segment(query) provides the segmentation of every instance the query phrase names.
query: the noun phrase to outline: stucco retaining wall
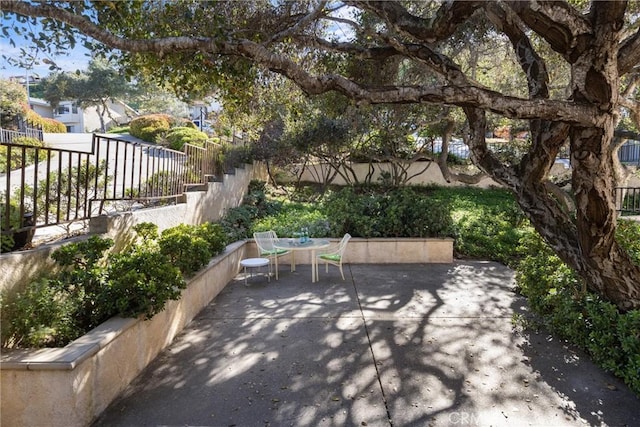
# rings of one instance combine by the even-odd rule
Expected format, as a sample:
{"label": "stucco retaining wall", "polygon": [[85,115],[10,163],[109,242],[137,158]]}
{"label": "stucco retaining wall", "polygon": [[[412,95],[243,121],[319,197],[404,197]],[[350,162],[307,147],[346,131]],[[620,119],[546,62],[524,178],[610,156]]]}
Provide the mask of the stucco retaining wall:
{"label": "stucco retaining wall", "polygon": [[[116,248],[122,247],[131,237],[131,226],[141,222],[152,222],[158,225],[159,231],[181,224],[199,224],[220,219],[226,210],[240,205],[251,180],[255,179],[266,180],[267,174],[265,165],[259,162],[236,169],[234,174],[225,174],[223,181],[206,183],[202,191],[185,192],[185,203],[162,207],[110,214],[92,218],[89,223],[90,234],[99,234],[114,239]],[[32,250],[0,254],[0,290],[21,286],[34,279],[43,271],[50,271],[57,266],[50,258],[50,254],[59,247],[70,242],[88,238],[88,234],[77,238],[41,245]]]}
{"label": "stucco retaining wall", "polygon": [[0,424],[4,426],[85,426],[104,410],[109,404],[174,338],[238,273],[240,260],[244,257],[246,242],[237,242],[228,246],[224,254],[217,257],[204,269],[191,279],[180,300],[169,302],[165,310],[147,321],[136,319],[112,318],[87,334],[63,348],[32,350],[3,351],[0,364],[1,401],[0,412]]}
{"label": "stucco retaining wall", "polygon": [[[454,240],[450,238],[399,238],[395,239],[385,238],[353,238],[349,241],[343,262],[347,263],[362,264],[434,263],[453,263],[453,246]],[[295,264],[310,264],[310,251],[295,251]],[[247,247],[247,256],[258,257],[258,252],[252,240]],[[289,265],[291,261],[290,255],[279,258],[279,264]],[[328,239],[337,244],[340,239]]]}

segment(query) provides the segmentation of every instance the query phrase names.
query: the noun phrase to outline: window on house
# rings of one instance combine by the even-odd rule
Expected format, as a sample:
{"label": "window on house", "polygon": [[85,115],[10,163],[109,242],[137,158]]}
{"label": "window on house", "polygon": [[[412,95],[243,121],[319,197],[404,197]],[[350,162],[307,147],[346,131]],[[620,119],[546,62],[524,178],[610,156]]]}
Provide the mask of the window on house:
{"label": "window on house", "polygon": [[72,104],[60,104],[57,109],[56,112],[57,115],[73,114],[77,114],[78,113],[78,109],[76,104],[74,103]]}
{"label": "window on house", "polygon": [[69,114],[70,112],[70,105],[66,104],[62,104],[57,107],[56,114],[58,115],[62,115]]}

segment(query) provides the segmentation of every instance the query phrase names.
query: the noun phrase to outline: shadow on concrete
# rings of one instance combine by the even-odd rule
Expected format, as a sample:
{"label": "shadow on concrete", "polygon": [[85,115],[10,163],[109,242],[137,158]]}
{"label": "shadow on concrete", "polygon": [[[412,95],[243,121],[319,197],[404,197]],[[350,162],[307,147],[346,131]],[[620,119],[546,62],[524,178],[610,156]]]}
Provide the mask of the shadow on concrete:
{"label": "shadow on concrete", "polygon": [[491,262],[458,262],[444,265],[349,265],[347,281],[342,281],[337,270],[321,271],[319,283],[310,283],[310,266],[299,266],[296,272],[281,270],[279,282],[255,275],[244,287],[244,276],[238,276],[174,341],[97,420],[95,426],[193,425],[210,426],[329,426],[576,425],[593,424],[632,425],[637,424],[638,398],[618,383],[616,406],[600,404],[590,385],[570,390],[580,378],[597,374],[615,381],[591,365],[582,365],[578,371],[563,371],[575,354],[562,346],[520,335],[512,327],[512,313],[527,309],[524,300],[512,293],[513,273],[505,267]]}

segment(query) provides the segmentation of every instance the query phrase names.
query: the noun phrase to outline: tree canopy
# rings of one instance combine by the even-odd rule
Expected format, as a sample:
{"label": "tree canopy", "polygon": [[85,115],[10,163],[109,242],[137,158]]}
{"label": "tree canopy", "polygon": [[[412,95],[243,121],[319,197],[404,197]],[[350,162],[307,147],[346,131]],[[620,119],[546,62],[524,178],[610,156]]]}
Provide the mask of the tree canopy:
{"label": "tree canopy", "polygon": [[[0,10],[18,15],[17,24],[41,17],[43,30],[39,38],[48,37],[52,48],[82,39],[95,51],[110,55],[131,72],[141,72],[172,85],[178,92],[207,93],[214,86],[225,98],[250,99],[255,82],[268,82],[274,72],[292,80],[309,96],[337,91],[356,105],[386,104],[440,105],[461,108],[467,121],[467,139],[474,164],[511,190],[531,222],[562,259],[580,274],[587,286],[624,309],[640,308],[640,269],[614,239],[617,222],[614,191],[627,173],[618,161],[615,131],[621,117],[639,117],[637,92],[640,39],[637,4],[624,1],[474,1],[470,0],[434,1],[300,1],[173,1],[68,2],[0,1]],[[492,116],[523,121],[530,135],[524,153],[518,161],[504,162],[487,145],[486,136]],[[567,205],[548,176],[558,152],[566,143],[570,146],[572,169],[570,195],[575,204]],[[495,57],[496,47],[509,47],[508,56]],[[516,64],[518,68],[505,72],[506,63]]]}
{"label": "tree canopy", "polygon": [[73,100],[80,106],[84,108],[91,107],[96,107],[101,123],[101,130],[105,132],[105,115],[109,114],[108,102],[124,96],[130,92],[131,88],[126,79],[115,70],[113,66],[101,59],[95,58],[89,62],[87,70],[73,73],[64,73],[56,72],[43,79],[41,83],[44,97],[55,109],[62,100]]}

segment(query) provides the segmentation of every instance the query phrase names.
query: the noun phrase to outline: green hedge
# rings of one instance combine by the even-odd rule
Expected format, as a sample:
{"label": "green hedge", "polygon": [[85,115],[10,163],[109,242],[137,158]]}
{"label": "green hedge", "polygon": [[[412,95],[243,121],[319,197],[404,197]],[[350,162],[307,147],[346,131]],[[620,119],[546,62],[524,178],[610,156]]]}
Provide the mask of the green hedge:
{"label": "green hedge", "polygon": [[203,147],[208,139],[208,135],[205,133],[191,127],[176,127],[169,130],[165,137],[170,148],[178,151],[182,150],[184,144],[191,144],[199,147]]}
{"label": "green hedge", "polygon": [[167,301],[178,299],[186,284],[185,279],[206,264],[211,258],[224,250],[227,240],[221,226],[217,224],[206,224],[198,226],[183,225],[166,230],[159,237],[155,224],[143,223],[133,227],[138,235],[138,241],[120,253],[110,253],[114,241],[94,236],[85,241],[67,244],[53,252],[52,257],[62,270],[58,273],[33,282],[21,290],[10,294],[4,293],[0,302],[2,347],[55,347],[64,346],[114,315],[149,318],[163,310]]}
{"label": "green hedge", "polygon": [[379,193],[372,189],[362,188],[358,192],[350,187],[346,187],[338,191],[330,194],[323,203],[323,210],[329,223],[331,235],[341,236],[348,232],[354,237],[454,237],[455,229],[447,204],[433,199],[429,195],[409,187],[405,187],[384,193]]}
{"label": "green hedge", "polygon": [[51,133],[67,133],[67,129],[65,124],[61,122],[54,119],[42,117],[34,111],[30,109],[26,111],[26,120],[31,123],[35,125],[40,125],[44,132]]}

